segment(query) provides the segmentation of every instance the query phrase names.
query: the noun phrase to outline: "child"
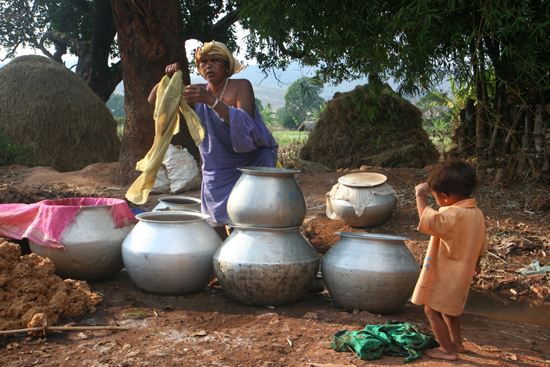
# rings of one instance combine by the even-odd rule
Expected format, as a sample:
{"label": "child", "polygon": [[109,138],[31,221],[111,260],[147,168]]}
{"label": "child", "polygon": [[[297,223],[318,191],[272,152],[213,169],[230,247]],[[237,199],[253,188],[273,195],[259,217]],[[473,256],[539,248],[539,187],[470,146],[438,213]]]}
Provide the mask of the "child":
{"label": "child", "polygon": [[[459,321],[458,317],[462,312],[466,302],[473,275],[477,275],[480,270],[479,261],[486,248],[485,224],[483,214],[476,206],[476,199],[469,198],[476,185],[476,175],[470,164],[457,159],[451,159],[439,164],[431,173],[426,182],[415,187],[418,213],[420,218],[419,230],[431,236],[421,273],[411,300],[414,304],[425,305],[424,309],[440,347],[424,351],[428,357],[449,360],[457,360],[458,354],[465,351],[461,338]],[[438,212],[428,205],[427,196],[431,192],[440,208]]]}

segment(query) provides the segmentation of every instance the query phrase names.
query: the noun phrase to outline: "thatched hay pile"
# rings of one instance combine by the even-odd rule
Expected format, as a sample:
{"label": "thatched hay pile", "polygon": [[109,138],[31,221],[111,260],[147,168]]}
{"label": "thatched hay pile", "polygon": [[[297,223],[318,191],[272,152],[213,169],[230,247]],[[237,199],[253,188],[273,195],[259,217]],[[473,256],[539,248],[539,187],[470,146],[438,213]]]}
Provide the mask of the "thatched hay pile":
{"label": "thatched hay pile", "polygon": [[12,142],[34,147],[29,164],[50,166],[61,172],[79,170],[93,163],[118,161],[120,149],[120,141],[116,134],[116,123],[105,104],[87,85],[82,79],[60,64],[41,56],[30,55],[18,57],[0,69],[0,129]]}
{"label": "thatched hay pile", "polygon": [[422,114],[416,107],[393,91],[387,84],[382,90],[376,93],[368,86],[360,86],[349,92],[335,94],[334,99],[329,102],[301,152],[302,159],[319,163],[333,169],[346,168],[357,169],[364,165],[383,167],[399,167],[422,168],[439,160],[439,154],[422,127]]}

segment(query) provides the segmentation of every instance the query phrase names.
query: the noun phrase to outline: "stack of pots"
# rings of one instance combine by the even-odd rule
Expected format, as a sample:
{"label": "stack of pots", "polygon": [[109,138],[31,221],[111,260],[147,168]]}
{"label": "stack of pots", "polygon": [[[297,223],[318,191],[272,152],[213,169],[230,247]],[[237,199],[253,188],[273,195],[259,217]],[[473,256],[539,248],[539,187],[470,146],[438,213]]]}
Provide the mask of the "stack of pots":
{"label": "stack of pots", "polygon": [[233,231],[216,252],[213,258],[214,272],[225,293],[230,297],[244,304],[262,306],[289,304],[297,300],[307,292],[317,275],[319,264],[319,256],[300,231],[306,212],[306,205],[303,193],[295,177],[300,171],[295,170],[261,167],[246,167],[238,169],[243,172],[228,198],[227,209]]}

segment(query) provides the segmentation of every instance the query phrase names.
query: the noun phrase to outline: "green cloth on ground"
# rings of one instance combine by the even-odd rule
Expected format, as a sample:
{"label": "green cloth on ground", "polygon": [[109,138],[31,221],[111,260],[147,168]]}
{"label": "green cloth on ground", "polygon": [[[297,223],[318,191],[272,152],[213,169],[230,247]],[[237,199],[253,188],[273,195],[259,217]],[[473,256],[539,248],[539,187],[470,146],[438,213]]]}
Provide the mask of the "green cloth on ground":
{"label": "green cloth on ground", "polygon": [[372,360],[381,358],[383,354],[391,356],[405,356],[404,362],[409,362],[422,357],[421,350],[430,349],[438,346],[433,335],[422,332],[413,324],[409,322],[401,322],[391,320],[382,325],[368,325],[362,330],[357,331],[341,330],[333,335],[331,345],[334,350],[341,352],[350,350],[359,358],[363,360]]}

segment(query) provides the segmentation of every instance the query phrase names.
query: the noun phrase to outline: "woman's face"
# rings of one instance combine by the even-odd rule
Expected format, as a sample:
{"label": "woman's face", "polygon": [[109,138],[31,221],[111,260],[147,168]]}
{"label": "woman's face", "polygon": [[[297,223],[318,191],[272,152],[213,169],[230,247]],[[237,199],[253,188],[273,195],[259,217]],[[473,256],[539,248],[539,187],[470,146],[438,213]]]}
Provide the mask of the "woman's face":
{"label": "woman's face", "polygon": [[228,69],[227,62],[223,59],[215,56],[205,55],[200,59],[199,63],[199,67],[202,74],[206,80],[212,83],[216,83],[221,81],[227,78],[227,73]]}

